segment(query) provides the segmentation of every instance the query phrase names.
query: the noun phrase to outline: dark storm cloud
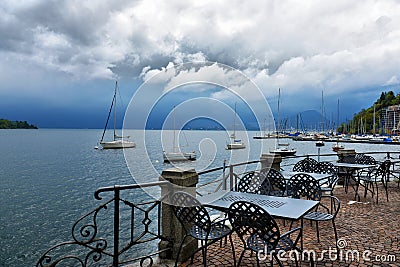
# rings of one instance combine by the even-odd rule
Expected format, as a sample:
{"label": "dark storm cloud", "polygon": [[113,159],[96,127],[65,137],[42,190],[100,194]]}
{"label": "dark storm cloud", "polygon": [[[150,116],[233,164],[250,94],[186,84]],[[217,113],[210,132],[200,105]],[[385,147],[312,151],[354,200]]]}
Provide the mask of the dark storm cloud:
{"label": "dark storm cloud", "polygon": [[[277,87],[284,88],[286,96],[294,96],[304,92],[318,96],[323,89],[327,97],[335,97],[344,93],[349,96],[362,90],[375,87],[378,92],[382,86],[399,84],[398,61],[400,54],[400,14],[400,4],[392,0],[352,2],[341,0],[333,2],[313,0],[301,5],[296,1],[203,1],[163,1],[159,0],[147,1],[82,1],[74,0],[54,1],[42,0],[18,1],[4,0],[0,5],[0,75],[1,91],[19,90],[40,95],[48,84],[59,84],[68,81],[91,81],[128,78],[139,80],[141,74],[166,67],[171,63],[177,64],[190,61],[216,61],[241,70],[263,90],[267,97],[276,96]],[[18,77],[26,77],[23,81]]]}

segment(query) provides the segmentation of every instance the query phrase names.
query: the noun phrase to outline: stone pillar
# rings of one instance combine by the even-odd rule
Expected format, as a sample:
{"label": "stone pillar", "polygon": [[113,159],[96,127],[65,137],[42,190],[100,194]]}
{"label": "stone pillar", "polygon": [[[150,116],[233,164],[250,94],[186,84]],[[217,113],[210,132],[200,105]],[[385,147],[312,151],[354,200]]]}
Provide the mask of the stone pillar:
{"label": "stone pillar", "polygon": [[[343,149],[337,151],[338,161],[339,162],[341,162],[343,158],[349,156],[354,156],[355,158],[356,153],[354,149]],[[343,168],[338,168],[338,179],[337,184],[339,185],[343,185],[345,180],[345,177],[347,174],[346,170]],[[353,183],[353,181],[351,178],[348,182]]]}
{"label": "stone pillar", "polygon": [[[180,244],[180,243],[185,233],[183,227],[174,214],[169,198],[175,192],[180,191],[184,191],[193,195],[194,197],[196,194],[196,185],[198,182],[198,175],[194,169],[171,168],[163,171],[159,180],[162,181],[169,181],[171,184],[161,187],[161,195],[164,200],[161,206],[161,235],[173,241],[172,242],[164,241],[159,241],[159,249],[162,250],[170,247],[169,251],[160,254],[160,259],[171,259],[175,261]],[[183,261],[189,258],[196,249],[197,249],[198,245],[197,241],[191,238],[186,238],[185,243],[180,253],[179,261]]]}
{"label": "stone pillar", "polygon": [[341,161],[343,157],[348,156],[355,156],[356,154],[355,150],[353,149],[342,149],[337,151],[338,161]]}
{"label": "stone pillar", "polygon": [[280,171],[280,165],[282,161],[282,159],[281,155],[277,154],[262,154],[260,158],[261,165],[261,169],[267,169],[272,168],[277,170]]}

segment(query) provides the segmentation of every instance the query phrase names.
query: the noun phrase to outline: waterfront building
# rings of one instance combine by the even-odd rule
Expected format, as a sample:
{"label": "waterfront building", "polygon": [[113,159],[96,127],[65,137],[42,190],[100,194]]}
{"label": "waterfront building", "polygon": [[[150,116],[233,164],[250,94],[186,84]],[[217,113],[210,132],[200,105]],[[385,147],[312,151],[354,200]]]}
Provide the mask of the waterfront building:
{"label": "waterfront building", "polygon": [[400,105],[394,105],[388,107],[384,109],[382,109],[381,117],[382,121],[382,126],[384,129],[385,133],[392,134],[397,133],[400,129]]}

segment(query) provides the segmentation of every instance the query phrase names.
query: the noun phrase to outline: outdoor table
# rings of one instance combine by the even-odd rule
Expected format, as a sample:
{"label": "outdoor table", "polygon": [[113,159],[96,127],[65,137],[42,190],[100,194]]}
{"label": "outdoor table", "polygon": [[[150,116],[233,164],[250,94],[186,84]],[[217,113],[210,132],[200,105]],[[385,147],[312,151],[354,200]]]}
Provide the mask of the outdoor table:
{"label": "outdoor table", "polygon": [[335,174],[325,174],[317,173],[303,172],[285,171],[281,171],[281,174],[284,176],[285,180],[288,180],[293,176],[301,173],[310,175],[312,177],[320,183],[320,185],[327,183],[329,178]]}
{"label": "outdoor table", "polygon": [[[222,190],[217,192],[199,197],[198,200],[206,206],[226,212],[231,204],[237,201],[248,201],[257,204],[268,212],[272,216],[276,218],[292,220],[297,220],[301,219],[301,229],[303,226],[303,216],[318,205],[319,201],[301,199],[297,199],[286,197],[279,197],[232,191]],[[301,247],[303,247],[302,229],[301,230]]]}
{"label": "outdoor table", "polygon": [[[354,178],[352,174],[356,171],[359,170],[364,169],[373,168],[377,166],[376,164],[373,165],[363,164],[345,163],[339,162],[337,162],[332,164],[336,167],[346,169],[346,176],[344,180],[345,191],[347,194],[347,187],[350,180],[351,179],[357,184],[360,182]],[[358,190],[351,184],[352,187],[355,193],[355,201],[358,198],[359,201],[360,197],[358,193]]]}

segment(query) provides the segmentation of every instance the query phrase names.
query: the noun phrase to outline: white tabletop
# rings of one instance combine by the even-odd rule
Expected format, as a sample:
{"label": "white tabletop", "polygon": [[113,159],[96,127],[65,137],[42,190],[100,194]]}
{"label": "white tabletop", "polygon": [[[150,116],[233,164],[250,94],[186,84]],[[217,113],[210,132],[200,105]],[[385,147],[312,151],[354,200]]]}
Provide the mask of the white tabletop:
{"label": "white tabletop", "polygon": [[315,173],[303,172],[285,171],[281,171],[281,173],[284,177],[285,179],[289,179],[293,176],[297,174],[298,174],[302,173],[307,174],[314,178],[314,179],[318,181],[325,180],[334,175],[332,174],[327,174]]}
{"label": "white tabletop", "polygon": [[240,201],[248,201],[258,205],[267,211],[270,215],[274,217],[293,220],[297,220],[301,218],[319,203],[319,201],[289,198],[287,197],[280,197],[263,195],[231,191],[222,190],[217,192],[197,198],[199,201],[205,205],[213,208],[226,211],[233,202]]}
{"label": "white tabletop", "polygon": [[377,166],[376,164],[372,165],[364,164],[346,163],[341,162],[337,162],[332,164],[337,167],[349,168],[356,169],[372,168]]}

